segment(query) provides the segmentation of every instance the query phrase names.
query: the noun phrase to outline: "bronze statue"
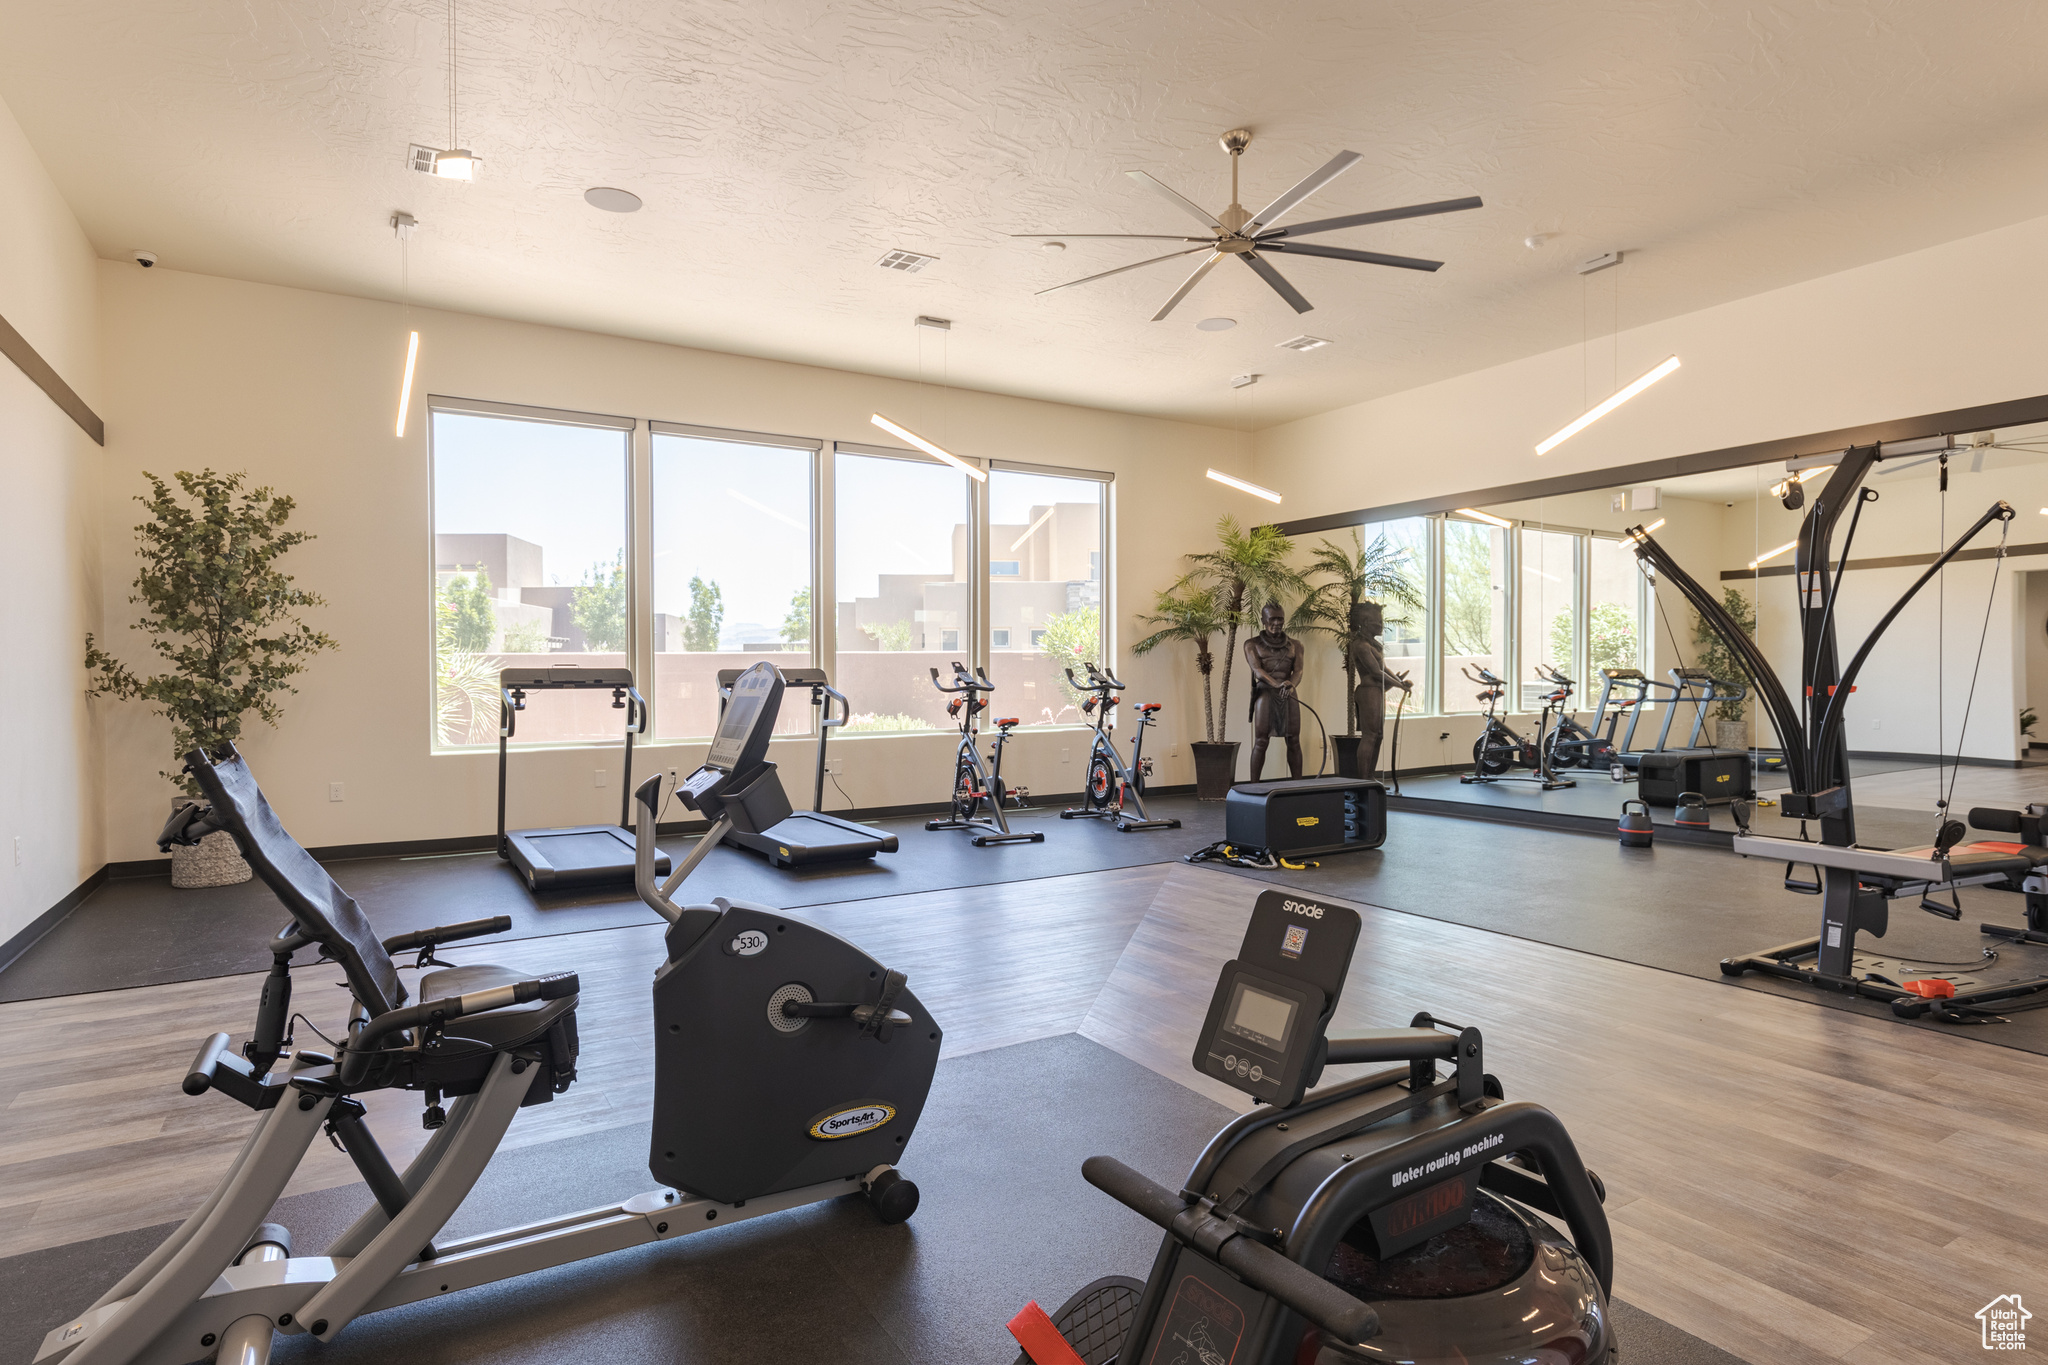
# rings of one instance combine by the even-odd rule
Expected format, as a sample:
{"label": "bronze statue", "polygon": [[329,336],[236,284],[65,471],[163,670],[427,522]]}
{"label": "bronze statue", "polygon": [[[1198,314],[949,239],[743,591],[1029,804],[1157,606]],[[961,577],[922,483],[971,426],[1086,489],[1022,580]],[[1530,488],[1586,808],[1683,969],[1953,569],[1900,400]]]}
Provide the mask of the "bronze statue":
{"label": "bronze statue", "polygon": [[1386,689],[1393,687],[1412,692],[1413,682],[1388,670],[1379,638],[1384,630],[1384,613],[1380,603],[1365,601],[1354,604],[1350,611],[1349,657],[1356,677],[1354,700],[1361,741],[1358,747],[1358,770],[1362,777],[1374,776],[1384,733]]}
{"label": "bronze statue", "polygon": [[1295,691],[1304,672],[1305,646],[1285,633],[1285,612],[1277,601],[1269,601],[1260,612],[1260,631],[1246,638],[1243,656],[1252,675],[1250,716],[1254,733],[1249,766],[1249,781],[1260,780],[1269,740],[1275,733],[1284,738],[1290,775],[1295,778],[1303,777],[1303,753],[1300,741],[1300,705]]}

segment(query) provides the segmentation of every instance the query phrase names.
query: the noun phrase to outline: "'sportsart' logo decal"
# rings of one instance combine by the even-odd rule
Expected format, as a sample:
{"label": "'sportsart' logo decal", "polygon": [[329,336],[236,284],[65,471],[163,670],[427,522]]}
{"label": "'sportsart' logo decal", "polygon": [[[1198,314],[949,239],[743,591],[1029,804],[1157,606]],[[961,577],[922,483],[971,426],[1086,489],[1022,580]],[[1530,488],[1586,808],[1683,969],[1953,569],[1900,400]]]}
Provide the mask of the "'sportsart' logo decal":
{"label": "'sportsart' logo decal", "polygon": [[841,1139],[872,1131],[885,1125],[894,1119],[897,1112],[894,1106],[879,1102],[872,1102],[836,1109],[820,1116],[810,1125],[809,1134],[814,1138],[825,1140]]}

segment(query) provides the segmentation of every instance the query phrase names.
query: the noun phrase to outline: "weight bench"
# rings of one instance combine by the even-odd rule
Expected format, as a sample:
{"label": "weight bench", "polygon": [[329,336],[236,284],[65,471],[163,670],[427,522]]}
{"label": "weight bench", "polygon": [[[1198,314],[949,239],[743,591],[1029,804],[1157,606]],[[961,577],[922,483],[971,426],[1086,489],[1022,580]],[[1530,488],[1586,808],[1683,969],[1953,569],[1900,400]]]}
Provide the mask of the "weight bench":
{"label": "weight bench", "polygon": [[[1992,832],[2021,833],[2023,841],[1979,841],[1901,850],[1879,850],[1741,833],[1732,842],[1737,853],[1786,863],[1785,888],[1805,894],[1823,894],[1823,878],[1795,879],[1792,869],[1801,865],[1845,871],[1855,874],[1853,903],[1824,916],[1823,935],[1721,962],[1721,971],[1732,978],[1754,971],[1887,1001],[1898,1017],[1961,1020],[1982,1014],[1979,1008],[2048,991],[2048,976],[1992,981],[1953,970],[1913,979],[1913,961],[1858,952],[1854,940],[1861,931],[1882,938],[1888,929],[1890,901],[1917,897],[1921,909],[1953,921],[1962,918],[1958,891],[1965,886],[1987,886],[2023,894],[2027,900],[2028,927],[2021,929],[1985,924],[1982,931],[2015,941],[2048,944],[2048,847],[2040,842],[2043,812],[2028,815],[1979,808],[1971,812],[1970,823]],[[1948,905],[1934,898],[1946,893]]]}

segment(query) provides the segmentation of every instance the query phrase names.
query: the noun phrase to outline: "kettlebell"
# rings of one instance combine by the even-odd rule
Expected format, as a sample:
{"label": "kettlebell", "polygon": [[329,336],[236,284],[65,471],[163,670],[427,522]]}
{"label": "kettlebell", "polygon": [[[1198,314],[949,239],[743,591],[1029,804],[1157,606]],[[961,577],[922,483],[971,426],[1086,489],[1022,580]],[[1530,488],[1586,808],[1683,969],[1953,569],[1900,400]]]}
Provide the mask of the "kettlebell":
{"label": "kettlebell", "polygon": [[1705,800],[1702,794],[1694,792],[1681,792],[1677,797],[1673,823],[1679,827],[1704,830],[1710,828],[1710,820]]}
{"label": "kettlebell", "polygon": [[1646,803],[1637,799],[1624,800],[1618,827],[1619,842],[1624,847],[1651,847],[1653,840],[1653,827]]}

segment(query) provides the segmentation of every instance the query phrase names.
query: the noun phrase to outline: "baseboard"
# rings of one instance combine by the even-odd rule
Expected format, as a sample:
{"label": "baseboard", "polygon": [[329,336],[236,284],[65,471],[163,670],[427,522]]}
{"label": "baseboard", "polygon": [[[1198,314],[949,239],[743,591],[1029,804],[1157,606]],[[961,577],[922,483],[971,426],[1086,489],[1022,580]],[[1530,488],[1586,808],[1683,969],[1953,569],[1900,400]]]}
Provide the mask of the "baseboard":
{"label": "baseboard", "polygon": [[1852,759],[1917,763],[1931,766],[1944,765],[2011,769],[2022,766],[2022,760],[1963,757],[1952,755],[1881,751],[1851,751],[1848,756]]}
{"label": "baseboard", "polygon": [[0,972],[10,966],[53,929],[96,890],[109,879],[108,869],[103,866],[20,931],[0,945]]}
{"label": "baseboard", "polygon": [[[439,839],[376,842],[308,848],[315,860],[324,863],[373,858],[438,856],[491,851],[497,844],[495,833]],[[103,880],[169,876],[171,859],[161,858],[108,863],[78,892],[64,901],[65,913]],[[949,809],[948,803],[922,803],[884,807],[826,811],[845,820],[866,821],[943,814]],[[659,837],[685,837],[703,833],[709,826],[704,819],[660,823],[657,828]],[[1032,793],[1032,809],[1043,811],[1081,802],[1081,791],[1062,793]],[[1149,787],[1147,796],[1192,795],[1196,789],[1192,784]],[[5,949],[0,949],[0,964],[5,962]]]}

